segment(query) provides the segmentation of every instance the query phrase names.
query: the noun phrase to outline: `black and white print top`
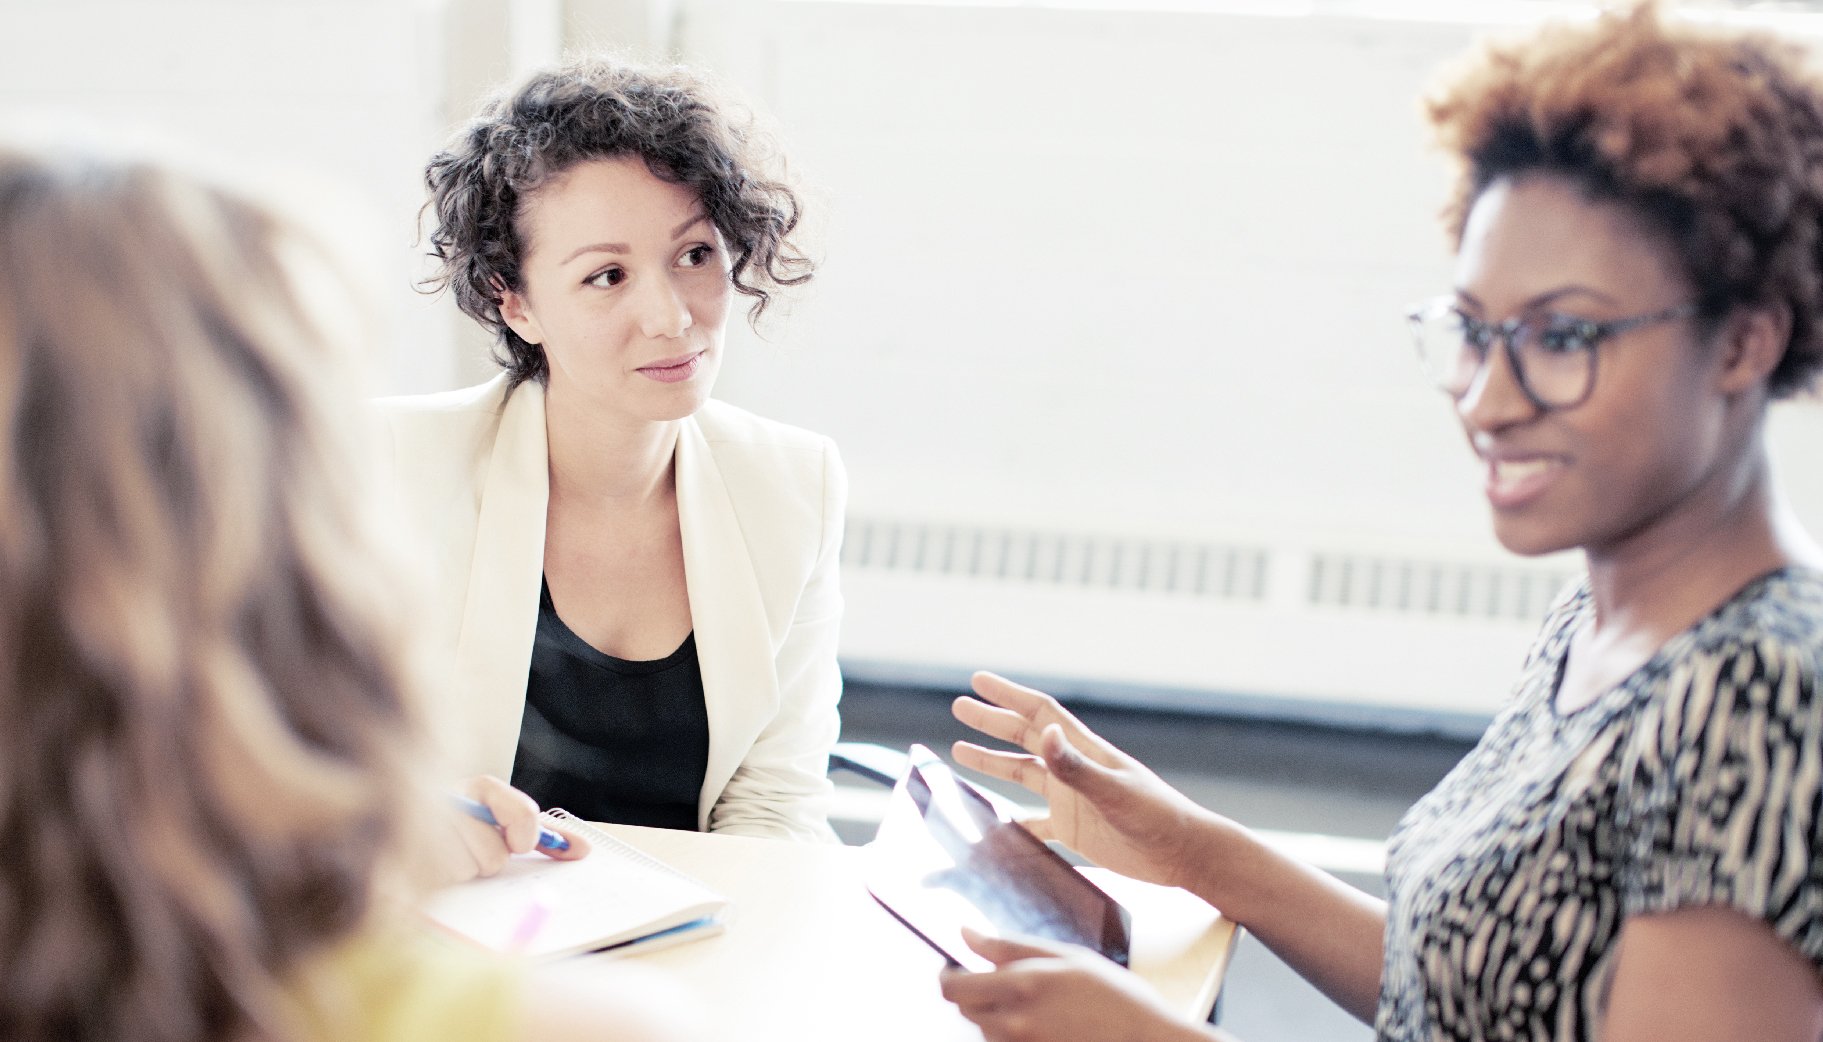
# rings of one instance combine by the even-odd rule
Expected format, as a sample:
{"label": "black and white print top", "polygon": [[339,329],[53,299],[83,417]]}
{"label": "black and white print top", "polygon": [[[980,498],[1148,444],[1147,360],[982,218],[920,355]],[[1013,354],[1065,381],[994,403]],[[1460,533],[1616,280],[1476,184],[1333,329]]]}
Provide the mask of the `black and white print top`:
{"label": "black and white print top", "polygon": [[1732,907],[1764,921],[1823,973],[1823,838],[1818,832],[1823,795],[1823,571],[1788,567],[1750,583],[1711,615],[1669,641],[1636,673],[1575,712],[1559,714],[1553,705],[1571,637],[1593,613],[1586,582],[1555,605],[1526,660],[1514,697],[1470,754],[1404,816],[1389,843],[1387,945],[1375,1031],[1383,1042],[1450,1040],[1588,1040],[1597,1037],[1619,929],[1630,914],[1704,905]]}

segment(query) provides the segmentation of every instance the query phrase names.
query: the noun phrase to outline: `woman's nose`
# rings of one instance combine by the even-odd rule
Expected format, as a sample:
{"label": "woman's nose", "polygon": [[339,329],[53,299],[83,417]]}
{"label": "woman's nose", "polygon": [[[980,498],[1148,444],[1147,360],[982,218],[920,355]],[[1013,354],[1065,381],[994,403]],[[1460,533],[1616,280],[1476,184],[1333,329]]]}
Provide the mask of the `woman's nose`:
{"label": "woman's nose", "polygon": [[693,318],[687,301],[670,278],[648,279],[642,296],[640,318],[643,335],[653,339],[671,339],[682,335],[693,323]]}
{"label": "woman's nose", "polygon": [[1539,409],[1522,386],[1519,376],[1503,343],[1497,341],[1490,345],[1486,356],[1467,388],[1456,400],[1456,409],[1463,423],[1473,428],[1491,430],[1532,417]]}

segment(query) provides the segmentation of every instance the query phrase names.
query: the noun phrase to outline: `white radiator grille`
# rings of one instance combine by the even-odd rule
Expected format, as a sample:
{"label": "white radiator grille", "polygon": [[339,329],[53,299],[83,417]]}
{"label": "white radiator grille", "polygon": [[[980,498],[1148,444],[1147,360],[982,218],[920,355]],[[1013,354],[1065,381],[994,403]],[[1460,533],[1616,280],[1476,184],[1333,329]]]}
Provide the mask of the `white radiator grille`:
{"label": "white radiator grille", "polygon": [[1311,556],[1306,601],[1316,605],[1536,623],[1569,579],[1568,573],[1556,569],[1478,565],[1444,561],[1386,557],[1336,552],[1318,552]]}
{"label": "white radiator grille", "polygon": [[1303,588],[1286,597],[1313,608],[1349,609],[1535,623],[1570,577],[1563,569],[1474,563],[1324,550],[1302,553],[1301,567],[1274,567],[1275,553],[1262,546],[1060,531],[1045,531],[899,519],[857,517],[849,519],[842,566],[851,571],[881,571],[1147,594],[1178,595],[1234,602],[1266,602],[1276,582],[1304,574]]}
{"label": "white radiator grille", "polygon": [[1518,563],[1499,557],[1467,560],[1282,541],[1271,545],[1056,530],[875,515],[850,518],[844,553],[843,667],[850,678],[955,686],[974,668],[998,669],[1069,696],[1171,708],[1212,708],[1381,726],[1435,727],[1475,734],[1499,704],[1547,607],[1574,567],[1566,558]]}
{"label": "white radiator grille", "polygon": [[1036,531],[884,519],[850,518],[843,554],[844,569],[880,569],[1052,585],[1186,595],[1257,602],[1266,596],[1270,555],[1259,547],[1050,531]]}

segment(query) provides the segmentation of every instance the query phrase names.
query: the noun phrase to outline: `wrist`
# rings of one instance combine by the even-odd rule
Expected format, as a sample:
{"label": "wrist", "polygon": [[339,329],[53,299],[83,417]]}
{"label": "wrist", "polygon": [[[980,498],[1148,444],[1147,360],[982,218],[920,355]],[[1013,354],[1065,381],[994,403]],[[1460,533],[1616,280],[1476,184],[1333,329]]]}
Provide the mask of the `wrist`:
{"label": "wrist", "polygon": [[1249,867],[1258,862],[1257,852],[1262,848],[1253,833],[1231,820],[1200,807],[1185,823],[1183,847],[1177,860],[1176,885],[1194,894],[1217,908],[1231,921],[1241,922]]}
{"label": "wrist", "polygon": [[1205,1025],[1195,1023],[1176,1014],[1164,1013],[1155,1018],[1149,1017],[1124,1036],[1126,1042],[1234,1042],[1230,1037]]}
{"label": "wrist", "polygon": [[1096,1036],[1114,1042],[1209,1042],[1213,1040],[1234,1041],[1172,1008],[1149,986],[1141,983],[1130,972],[1122,971],[1125,987],[1138,1001],[1138,1007],[1120,1018],[1120,1029],[1113,1031],[1103,1031]]}

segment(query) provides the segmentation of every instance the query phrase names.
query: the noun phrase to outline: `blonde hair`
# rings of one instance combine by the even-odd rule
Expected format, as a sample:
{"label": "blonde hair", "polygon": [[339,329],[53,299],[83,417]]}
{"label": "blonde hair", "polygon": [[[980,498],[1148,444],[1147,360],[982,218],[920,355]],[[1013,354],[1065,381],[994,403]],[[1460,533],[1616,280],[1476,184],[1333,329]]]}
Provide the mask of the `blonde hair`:
{"label": "blonde hair", "polygon": [[276,213],[233,192],[153,163],[0,148],[0,744],[0,1036],[14,1042],[279,1038],[291,1032],[287,993],[304,962],[365,924],[376,874],[400,846],[416,749],[396,590],[382,567],[357,480],[359,407],[317,295],[334,269],[310,239]]}

